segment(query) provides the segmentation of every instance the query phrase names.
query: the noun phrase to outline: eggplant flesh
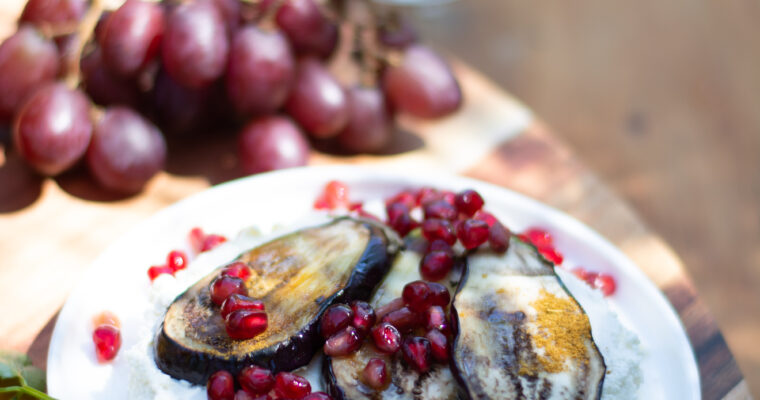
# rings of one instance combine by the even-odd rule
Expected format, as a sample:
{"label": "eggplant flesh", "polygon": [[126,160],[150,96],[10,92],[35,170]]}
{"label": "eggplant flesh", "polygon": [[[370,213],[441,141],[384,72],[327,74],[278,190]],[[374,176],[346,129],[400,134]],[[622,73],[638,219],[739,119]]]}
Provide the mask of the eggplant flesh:
{"label": "eggplant flesh", "polygon": [[244,282],[249,296],[264,302],[268,317],[268,328],[261,334],[248,340],[233,340],[228,337],[219,308],[210,301],[209,285],[219,275],[221,267],[199,281],[176,299],[168,309],[154,341],[154,355],[157,366],[172,377],[198,384],[205,384],[209,376],[220,369],[236,374],[247,365],[254,364],[268,368],[274,372],[289,371],[307,364],[321,347],[322,339],[318,331],[319,318],[332,303],[365,300],[386,274],[401,243],[398,237],[384,228],[368,221],[342,217],[322,226],[304,229],[273,240],[241,255],[237,260],[250,266],[251,276]]}
{"label": "eggplant flesh", "polygon": [[[434,363],[426,373],[420,373],[406,365],[399,351],[394,355],[382,354],[376,350],[369,338],[358,351],[350,355],[342,357],[325,357],[323,364],[323,376],[328,393],[336,400],[388,399],[397,400],[414,399],[437,400],[450,400],[457,399],[457,385],[448,365]],[[419,270],[420,255],[412,251],[402,251],[397,257],[390,271],[373,295],[370,304],[375,308],[385,304],[391,300],[401,296],[402,290],[406,283],[420,279]],[[380,358],[385,360],[390,382],[384,390],[376,390],[362,383],[361,376],[363,370],[371,358]]]}
{"label": "eggplant flesh", "polygon": [[459,382],[462,398],[470,399],[600,399],[606,368],[603,358],[593,340],[587,315],[566,289],[554,272],[553,266],[542,258],[532,246],[512,236],[507,254],[499,255],[487,252],[478,252],[468,256],[466,272],[459,284],[452,305],[452,315],[456,332],[452,347],[452,371]]}

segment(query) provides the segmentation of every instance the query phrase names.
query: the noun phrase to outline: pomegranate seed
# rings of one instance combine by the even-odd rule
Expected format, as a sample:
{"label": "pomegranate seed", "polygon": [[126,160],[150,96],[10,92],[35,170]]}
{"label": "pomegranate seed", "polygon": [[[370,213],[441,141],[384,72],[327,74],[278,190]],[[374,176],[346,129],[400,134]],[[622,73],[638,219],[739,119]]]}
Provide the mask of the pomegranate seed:
{"label": "pomegranate seed", "polygon": [[349,203],[349,188],[345,183],[334,180],[327,183],[324,190],[325,198],[329,208],[332,209],[348,207]]}
{"label": "pomegranate seed", "polygon": [[116,315],[109,311],[104,311],[94,317],[93,318],[93,327],[97,328],[98,327],[104,325],[109,325],[114,327],[118,329],[120,328],[120,321]]}
{"label": "pomegranate seed", "polygon": [[551,262],[556,265],[561,265],[563,261],[563,255],[553,248],[549,247],[545,247],[543,248],[538,248],[539,253],[547,260]]}
{"label": "pomegranate seed", "polygon": [[449,333],[450,329],[447,317],[444,310],[441,306],[431,306],[425,313],[425,325],[426,329],[430,330],[434,329],[442,332]]}
{"label": "pomegranate seed", "polygon": [[114,359],[120,349],[121,343],[121,337],[119,328],[109,324],[97,326],[92,335],[92,338],[95,345],[95,351],[98,362],[105,363]]}
{"label": "pomegranate seed", "polygon": [[497,220],[495,216],[494,216],[490,213],[483,210],[479,210],[474,214],[472,218],[475,219],[480,220],[487,223],[489,227],[494,225],[493,224],[498,221]]}
{"label": "pomegranate seed", "polygon": [[344,356],[352,353],[359,349],[362,343],[362,338],[358,331],[353,326],[349,326],[334,334],[329,338],[326,341],[323,348],[325,354],[329,356]]}
{"label": "pomegranate seed", "polygon": [[242,262],[235,262],[228,265],[222,270],[221,275],[235,277],[245,280],[251,275],[250,269],[246,264]]}
{"label": "pomegranate seed", "polygon": [[420,313],[425,311],[432,304],[432,300],[430,298],[430,289],[424,281],[418,280],[406,284],[403,289],[402,293],[402,297],[405,303],[412,311]]}
{"label": "pomegranate seed", "polygon": [[153,266],[148,269],[148,275],[151,281],[155,280],[159,275],[166,274],[172,274],[172,269],[166,266]]}
{"label": "pomegranate seed", "polygon": [[431,304],[434,305],[444,307],[448,306],[450,299],[450,294],[448,289],[443,285],[438,283],[432,282],[428,282],[427,284],[430,290],[431,296]]}
{"label": "pomegranate seed", "polygon": [[451,191],[445,190],[441,192],[441,198],[451,205],[454,206],[455,204],[456,194]]}
{"label": "pomegranate seed", "polygon": [[431,345],[428,339],[420,337],[413,337],[411,336],[404,339],[401,347],[404,360],[411,366],[419,372],[423,373],[429,370],[431,362]]}
{"label": "pomegranate seed", "polygon": [[472,219],[467,219],[460,224],[457,231],[457,235],[464,247],[468,250],[474,249],[487,241],[489,237],[489,227],[487,223],[480,220]]}
{"label": "pomegranate seed", "polygon": [[[379,218],[375,215],[368,212],[363,209],[359,209],[358,211],[357,209],[357,215],[360,217],[367,219],[373,220],[378,222],[382,222],[380,218]],[[316,393],[320,393],[322,392],[318,392]]]}
{"label": "pomegranate seed", "polygon": [[417,205],[415,195],[408,191],[403,191],[385,200],[386,207],[391,204],[397,203],[401,203],[407,206],[408,209],[412,209]]}
{"label": "pomegranate seed", "polygon": [[225,299],[233,294],[247,295],[247,291],[243,280],[239,278],[228,276],[218,276],[211,284],[209,288],[210,296],[213,303],[219,306],[221,306]]}
{"label": "pomegranate seed", "polygon": [[535,247],[539,248],[554,247],[553,237],[546,231],[542,229],[538,228],[531,228],[524,232],[521,236],[525,238],[528,242],[533,244]]}
{"label": "pomegranate seed", "polygon": [[507,251],[509,244],[510,237],[511,233],[505,226],[496,220],[489,230],[489,244],[492,250],[498,253],[503,253]]}
{"label": "pomegranate seed", "polygon": [[387,206],[386,210],[388,218],[388,225],[403,237],[404,236],[417,226],[417,222],[412,218],[408,207],[402,203],[394,203]]}
{"label": "pomegranate seed", "polygon": [[267,394],[254,397],[254,395],[249,393],[245,390],[241,389],[236,392],[234,397],[233,400],[269,400]]}
{"label": "pomegranate seed", "polygon": [[589,270],[586,274],[586,278],[585,280],[588,285],[592,287],[595,287],[595,282],[599,274],[598,272],[590,271]]}
{"label": "pomegranate seed", "polygon": [[327,393],[321,392],[314,392],[302,398],[301,400],[332,400],[332,399]]}
{"label": "pomegranate seed", "polygon": [[439,251],[433,251],[425,255],[421,261],[420,266],[420,274],[425,280],[432,281],[439,281],[445,278],[453,268],[454,264],[454,258],[451,252],[437,250]]}
{"label": "pomegranate seed", "polygon": [[187,258],[186,254],[182,251],[178,250],[174,250],[168,253],[166,267],[167,266],[174,272],[187,268]]}
{"label": "pomegranate seed", "polygon": [[227,241],[226,237],[220,235],[214,234],[210,234],[205,237],[201,246],[200,251],[203,252],[209,251],[213,249],[223,243]]}
{"label": "pomegranate seed", "polygon": [[429,244],[427,248],[427,252],[440,251],[445,251],[452,254],[453,255],[454,253],[452,248],[451,245],[440,239],[436,239],[429,243]]}
{"label": "pomegranate seed", "polygon": [[423,206],[430,202],[442,199],[442,194],[438,190],[428,187],[422,187],[418,192],[416,198],[417,205]]}
{"label": "pomegranate seed", "polygon": [[213,400],[233,400],[235,395],[234,384],[234,379],[231,373],[224,371],[219,371],[210,376],[207,385],[207,391],[208,399]]}
{"label": "pomegranate seed", "polygon": [[313,207],[317,210],[326,210],[330,209],[330,206],[324,194],[323,194],[318,197],[315,200]]}
{"label": "pomegranate seed", "polygon": [[206,235],[202,229],[198,227],[194,227],[189,231],[188,239],[192,248],[195,253],[200,253],[203,243],[203,241]]}
{"label": "pomegranate seed", "polygon": [[230,313],[226,318],[226,322],[225,326],[228,336],[233,339],[238,340],[250,339],[260,334],[265,331],[268,325],[268,318],[265,312],[254,310],[238,310]]}
{"label": "pomegranate seed", "polygon": [[434,329],[430,329],[427,333],[425,337],[430,342],[431,350],[432,355],[435,360],[441,362],[447,362],[449,358],[449,343],[446,335],[440,331]]}
{"label": "pomegranate seed", "polygon": [[456,219],[458,213],[457,212],[456,208],[445,200],[441,199],[442,200],[436,200],[428,203],[423,207],[425,219],[439,219],[452,220]]}
{"label": "pomegranate seed", "polygon": [[387,322],[382,322],[371,329],[372,338],[376,348],[383,353],[394,354],[400,347],[401,335],[397,329],[391,324]]}
{"label": "pomegranate seed", "polygon": [[244,389],[254,394],[263,394],[268,392],[273,388],[275,381],[274,377],[271,371],[265,368],[254,365],[243,368],[238,376],[238,382]]}
{"label": "pomegranate seed", "polygon": [[353,313],[352,309],[345,305],[341,304],[337,304],[328,308],[323,314],[320,321],[320,332],[325,339],[348,326],[351,322],[353,318]]}
{"label": "pomegranate seed", "polygon": [[593,286],[600,289],[605,296],[610,296],[615,292],[616,288],[616,283],[615,279],[611,276],[606,274],[600,273],[594,280]]}
{"label": "pomegranate seed", "polygon": [[469,189],[461,192],[456,195],[455,200],[455,205],[459,212],[469,217],[471,217],[478,211],[482,208],[484,202],[481,196],[474,190]]}
{"label": "pomegranate seed", "polygon": [[389,377],[387,371],[385,360],[378,358],[373,358],[369,360],[362,373],[363,382],[372,388],[379,390],[385,389],[389,383]]}
{"label": "pomegranate seed", "polygon": [[374,309],[367,303],[363,301],[355,301],[351,303],[351,308],[353,312],[353,318],[351,324],[360,334],[365,335],[376,322],[376,315]]}
{"label": "pomegranate seed", "polygon": [[386,322],[396,327],[401,332],[407,332],[421,325],[422,323],[420,315],[412,311],[412,310],[405,306],[395,311],[390,312],[382,318],[382,322]]}
{"label": "pomegranate seed", "polygon": [[226,318],[231,312],[239,310],[252,310],[265,311],[265,307],[264,302],[236,293],[227,297],[222,304],[221,313],[222,318]]}
{"label": "pomegranate seed", "polygon": [[308,380],[298,375],[288,372],[281,372],[276,375],[274,391],[278,397],[286,399],[301,399],[311,393],[311,387]]}
{"label": "pomegranate seed", "polygon": [[382,319],[386,315],[393,311],[395,311],[403,307],[404,303],[402,298],[395,298],[388,303],[380,307],[376,311],[376,315],[378,320]]}
{"label": "pomegranate seed", "polygon": [[456,242],[457,238],[454,228],[450,221],[442,219],[431,218],[426,220],[422,223],[422,232],[424,237],[429,241],[442,240],[450,246]]}
{"label": "pomegranate seed", "polygon": [[588,281],[589,273],[586,269],[580,266],[575,268],[571,271],[571,272],[579,279],[586,282]]}

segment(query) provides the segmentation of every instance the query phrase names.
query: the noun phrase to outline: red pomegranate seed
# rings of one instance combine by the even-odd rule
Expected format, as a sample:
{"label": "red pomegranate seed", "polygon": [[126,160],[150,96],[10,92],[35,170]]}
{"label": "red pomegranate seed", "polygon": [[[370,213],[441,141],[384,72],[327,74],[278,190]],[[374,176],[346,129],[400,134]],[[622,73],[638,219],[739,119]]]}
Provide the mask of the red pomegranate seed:
{"label": "red pomegranate seed", "polygon": [[574,268],[571,272],[579,279],[585,282],[588,282],[589,272],[584,268],[580,266]]}
{"label": "red pomegranate seed", "polygon": [[335,180],[328,182],[325,188],[324,193],[328,204],[331,209],[339,208],[348,206],[350,202],[349,199],[349,190],[348,186],[344,183],[339,181]]}
{"label": "red pomegranate seed", "polygon": [[284,399],[301,399],[311,393],[311,387],[309,381],[303,377],[289,372],[281,372],[276,375],[276,381],[274,391],[277,396]]}
{"label": "red pomegranate seed", "polygon": [[535,247],[539,248],[554,247],[553,237],[546,231],[542,229],[538,228],[530,228],[521,235],[523,237],[530,243],[532,243]]}
{"label": "red pomegranate seed", "polygon": [[546,259],[556,265],[561,265],[563,262],[563,255],[555,249],[551,247],[546,247],[542,248],[538,248],[539,253]]}
{"label": "red pomegranate seed", "polygon": [[450,294],[448,289],[444,285],[434,282],[428,282],[427,284],[430,290],[431,296],[431,304],[433,305],[440,306],[445,308],[449,304],[450,300]]}
{"label": "red pomegranate seed", "polygon": [[109,324],[97,326],[92,334],[92,338],[95,346],[95,351],[98,362],[103,363],[109,362],[115,358],[121,346],[121,337],[119,328]]}
{"label": "red pomegranate seed", "polygon": [[445,190],[441,192],[441,196],[443,200],[444,200],[448,203],[453,206],[455,206],[455,204],[456,194],[451,191]]}
{"label": "red pomegranate seed", "polygon": [[417,193],[416,197],[416,201],[417,205],[422,206],[426,205],[428,203],[433,201],[442,199],[442,194],[437,190],[433,188],[427,187],[422,187]]}
{"label": "red pomegranate seed", "polygon": [[606,274],[600,273],[595,277],[593,286],[600,289],[605,296],[610,296],[615,292],[616,288],[616,283],[615,279],[611,276]]}
{"label": "red pomegranate seed", "polygon": [[442,219],[431,218],[426,220],[422,224],[422,234],[428,241],[432,242],[436,240],[441,240],[450,246],[456,242],[457,238],[454,228],[450,221]]}
{"label": "red pomegranate seed", "polygon": [[425,280],[432,281],[439,281],[445,278],[453,268],[454,264],[454,258],[451,252],[437,250],[439,251],[433,251],[425,255],[421,261],[420,266],[420,274]]}
{"label": "red pomegranate seed", "polygon": [[207,385],[207,391],[208,399],[213,400],[233,400],[235,395],[234,384],[234,378],[231,373],[224,371],[219,371],[210,376]]}
{"label": "red pomegranate seed", "polygon": [[389,313],[383,317],[382,322],[386,322],[396,327],[401,332],[407,332],[419,326],[421,326],[422,322],[421,316],[405,306],[397,310]]}
{"label": "red pomegranate seed", "polygon": [[378,358],[373,358],[369,360],[362,373],[363,382],[372,388],[379,390],[385,389],[389,383],[389,377],[387,371],[385,360]]}
{"label": "red pomegranate seed", "polygon": [[199,227],[195,227],[190,230],[188,235],[188,239],[190,244],[192,248],[195,253],[200,253],[203,243],[203,241],[206,236],[203,230]]}
{"label": "red pomegranate seed", "polygon": [[320,332],[325,339],[348,326],[351,322],[353,318],[353,310],[344,304],[336,304],[328,308],[323,314],[320,321]]}
{"label": "red pomegranate seed", "polygon": [[408,191],[403,191],[385,200],[386,207],[391,204],[397,203],[401,203],[407,206],[408,209],[412,209],[417,205],[415,195]]}
{"label": "red pomegranate seed", "polygon": [[233,294],[247,295],[247,291],[243,279],[223,275],[216,278],[211,284],[209,288],[210,297],[213,303],[220,307],[226,298]]}
{"label": "red pomegranate seed", "polygon": [[445,312],[441,306],[431,306],[425,313],[425,328],[429,330],[435,329],[442,332],[449,333],[450,331],[449,323]]}
{"label": "red pomegranate seed", "polygon": [[489,226],[489,227],[493,225],[497,220],[495,216],[494,216],[490,213],[481,209],[474,214],[472,218],[486,222]]}
{"label": "red pomegranate seed", "polygon": [[511,233],[505,226],[496,220],[489,230],[489,239],[488,237],[489,244],[492,250],[498,253],[503,253],[508,250],[509,242]]}
{"label": "red pomegranate seed", "polygon": [[351,324],[363,337],[376,322],[376,315],[374,310],[367,302],[361,301],[355,301],[351,303],[351,308],[353,312],[353,316]]}
{"label": "red pomegranate seed", "polygon": [[236,293],[227,297],[222,304],[221,313],[222,318],[226,318],[232,312],[240,310],[252,310],[265,311],[265,306],[263,302],[259,300],[256,300],[247,296]]}
{"label": "red pomegranate seed", "polygon": [[411,336],[404,339],[401,348],[404,360],[412,367],[419,372],[423,373],[429,370],[431,363],[431,345],[428,339],[420,337],[413,337]]}
{"label": "red pomegranate seed", "polygon": [[480,220],[472,219],[467,219],[460,224],[457,231],[457,235],[463,246],[469,250],[476,248],[487,241],[489,237],[489,227],[487,223]]}
{"label": "red pomegranate seed", "polygon": [[399,297],[392,300],[388,303],[376,309],[376,315],[378,320],[380,320],[385,316],[391,312],[399,309],[403,307],[404,305],[403,299]]}
{"label": "red pomegranate seed", "polygon": [[323,347],[324,353],[329,356],[344,356],[352,353],[359,349],[362,343],[362,338],[358,331],[353,326],[349,326],[334,334],[327,339]]}
{"label": "red pomegranate seed", "polygon": [[148,275],[151,281],[155,280],[159,275],[166,274],[170,274],[170,276],[173,272],[171,268],[161,265],[163,266],[153,266],[148,269]]}
{"label": "red pomegranate seed", "polygon": [[238,310],[230,313],[226,318],[225,328],[229,337],[236,340],[241,340],[250,339],[260,334],[265,331],[268,325],[268,320],[267,315],[264,311],[250,310]]}
{"label": "red pomegranate seed", "polygon": [[269,396],[265,394],[263,395],[256,396],[250,393],[243,389],[241,389],[236,392],[235,393],[233,400],[270,400]]}
{"label": "red pomegranate seed", "polygon": [[406,305],[413,311],[418,313],[423,312],[432,304],[430,288],[428,286],[424,281],[418,280],[406,284],[403,289],[402,293],[402,297]]}
{"label": "red pomegranate seed", "polygon": [[382,322],[371,329],[372,338],[376,348],[380,351],[384,353],[392,354],[399,350],[401,342],[401,335],[395,326],[387,322]]}
{"label": "red pomegranate seed", "polygon": [[228,265],[222,270],[221,275],[235,277],[245,280],[249,277],[251,273],[249,267],[245,263],[241,262],[235,262]]}
{"label": "red pomegranate seed", "polygon": [[244,389],[254,394],[263,394],[268,392],[273,388],[275,381],[274,377],[271,371],[265,368],[254,365],[243,368],[238,376],[238,382]]}
{"label": "red pomegranate seed", "polygon": [[215,248],[221,244],[227,241],[226,237],[221,235],[213,234],[208,234],[204,239],[200,251],[203,252],[209,251]]}
{"label": "red pomegranate seed", "polygon": [[430,329],[427,333],[425,337],[430,342],[431,350],[432,355],[435,360],[439,362],[447,362],[449,358],[449,343],[446,335],[440,331],[434,329]]}
{"label": "red pomegranate seed", "polygon": [[456,208],[445,200],[441,199],[442,200],[436,200],[428,203],[423,207],[425,219],[439,219],[452,220],[456,219],[458,213],[457,212]]}
{"label": "red pomegranate seed", "polygon": [[321,392],[314,392],[302,398],[301,400],[332,400],[332,399],[327,393]]}
{"label": "red pomegranate seed", "polygon": [[407,212],[406,214],[400,214],[394,218],[388,220],[388,225],[398,233],[401,237],[405,237],[407,234],[418,226],[418,223]]}
{"label": "red pomegranate seed", "polygon": [[481,196],[474,190],[469,189],[461,192],[456,195],[455,200],[455,204],[458,211],[466,216],[471,217],[478,211],[482,208],[484,202]]}
{"label": "red pomegranate seed", "polygon": [[454,253],[452,248],[451,245],[440,239],[436,239],[431,242],[430,241],[427,248],[427,252],[440,251],[445,251],[452,254],[453,255]]}
{"label": "red pomegranate seed", "polygon": [[167,261],[166,265],[174,272],[187,268],[187,258],[186,254],[182,251],[178,250],[174,250],[169,253],[167,257]]}

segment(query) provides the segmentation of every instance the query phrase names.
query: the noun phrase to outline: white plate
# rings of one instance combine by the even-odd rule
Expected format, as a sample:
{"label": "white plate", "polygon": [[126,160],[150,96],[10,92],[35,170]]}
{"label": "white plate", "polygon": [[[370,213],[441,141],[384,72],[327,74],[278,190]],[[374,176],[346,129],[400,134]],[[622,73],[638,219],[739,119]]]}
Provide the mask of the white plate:
{"label": "white plate", "polygon": [[644,373],[640,399],[700,399],[699,375],[692,349],[679,319],[666,298],[628,258],[594,231],[569,216],[517,193],[475,180],[438,174],[399,174],[351,166],[301,168],[259,175],[223,184],[192,196],[160,212],[138,225],[100,255],[70,296],[59,315],[50,345],[47,368],[48,388],[51,395],[60,399],[109,399],[126,398],[127,368],[118,364],[102,366],[96,362],[91,339],[91,317],[104,309],[114,311],[121,318],[123,327],[123,350],[137,341],[136,333],[128,327],[143,317],[129,308],[136,296],[144,295],[147,286],[146,269],[164,258],[169,249],[177,247],[191,227],[200,226],[209,231],[233,236],[241,229],[250,225],[267,226],[292,222],[310,212],[314,199],[328,180],[337,179],[349,184],[353,198],[365,200],[382,198],[408,187],[430,186],[455,190],[474,188],[484,196],[487,208],[517,232],[530,226],[544,227],[554,234],[557,245],[569,265],[583,265],[591,269],[609,273],[617,277],[618,289],[610,301],[624,323],[638,334],[647,351],[642,367]]}

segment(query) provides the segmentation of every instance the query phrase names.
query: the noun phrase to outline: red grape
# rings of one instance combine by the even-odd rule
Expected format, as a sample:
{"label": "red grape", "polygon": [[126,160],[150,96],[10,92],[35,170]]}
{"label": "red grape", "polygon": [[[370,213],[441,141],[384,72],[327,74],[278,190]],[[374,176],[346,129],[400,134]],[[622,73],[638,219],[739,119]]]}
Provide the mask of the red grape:
{"label": "red grape", "polygon": [[313,0],[287,0],[277,12],[276,19],[278,26],[285,32],[297,53],[303,55],[310,54],[324,59],[329,57],[333,52],[338,42],[339,32],[337,24],[327,19],[320,9],[318,4]]}
{"label": "red grape", "polygon": [[421,118],[436,118],[444,116],[454,111],[460,106],[462,99],[461,90],[457,81],[449,67],[439,56],[430,49],[421,45],[412,45],[406,49],[402,63],[398,65],[392,65],[385,70],[383,77],[383,89],[395,108],[399,110]]}
{"label": "red grape", "polygon": [[342,87],[318,59],[306,58],[299,62],[298,70],[294,85],[286,104],[286,110],[307,132],[318,138],[325,138],[337,135],[346,124],[348,120],[348,110],[346,96]]}
{"label": "red grape", "polygon": [[158,3],[138,0],[128,0],[108,16],[100,44],[102,49],[104,62],[116,73],[126,76],[131,76],[137,73],[157,54],[164,29],[164,17],[162,8]]}
{"label": "red grape", "polygon": [[89,169],[95,179],[106,188],[116,191],[127,193],[137,192],[163,167],[166,156],[166,145],[160,131],[153,125],[137,113],[129,108],[116,106],[109,108],[95,127],[94,135],[86,156]]}
{"label": "red grape", "polygon": [[295,62],[286,38],[278,31],[265,31],[253,26],[247,26],[240,29],[233,39],[227,70],[226,85],[228,95],[235,108],[242,114],[265,114],[274,112],[283,105],[287,98],[295,73]]}
{"label": "red grape", "polygon": [[17,31],[0,45],[0,119],[9,119],[28,97],[38,88],[55,79],[59,69],[59,64],[57,51],[53,42],[45,38],[32,26],[21,26]]}
{"label": "red grape", "polygon": [[80,63],[82,84],[86,92],[95,103],[102,105],[112,105],[117,104],[134,106],[139,102],[139,92],[135,83],[128,79],[114,73],[105,65],[102,59],[102,54],[99,48],[95,48],[94,50],[83,56]]}
{"label": "red grape", "polygon": [[27,22],[38,26],[71,23],[79,21],[86,11],[87,5],[87,0],[28,0],[19,19],[21,23]]}
{"label": "red grape", "polygon": [[153,110],[156,114],[157,121],[167,133],[182,134],[201,126],[207,114],[207,104],[210,88],[193,89],[182,86],[176,82],[162,70],[157,76],[151,97]]}
{"label": "red grape", "polygon": [[78,161],[85,152],[90,141],[93,129],[90,119],[90,102],[81,91],[69,89],[63,83],[54,83],[43,87],[33,94],[17,114],[13,131],[13,139],[20,154],[36,169],[45,175],[56,175],[68,168]]}
{"label": "red grape", "polygon": [[239,138],[239,150],[243,171],[248,174],[305,165],[308,161],[309,151],[309,144],[305,137],[296,124],[286,117],[278,116],[266,116],[254,120],[244,127]]}
{"label": "red grape", "polygon": [[181,3],[168,14],[162,47],[162,57],[164,66],[171,77],[180,84],[189,87],[197,88],[206,86],[221,76],[224,72],[229,50],[229,42],[225,23],[217,7],[208,0]]}
{"label": "red grape", "polygon": [[228,36],[231,36],[237,29],[241,22],[241,5],[240,0],[213,0],[214,5],[216,6],[224,22]]}
{"label": "red grape", "polygon": [[391,139],[394,129],[391,111],[387,106],[385,98],[380,90],[372,87],[354,86],[346,91],[349,107],[349,120],[347,125],[338,136],[339,143],[344,149],[354,152],[374,152],[383,148]]}

